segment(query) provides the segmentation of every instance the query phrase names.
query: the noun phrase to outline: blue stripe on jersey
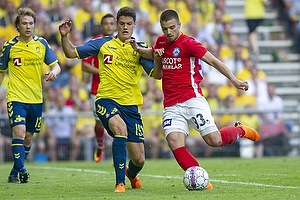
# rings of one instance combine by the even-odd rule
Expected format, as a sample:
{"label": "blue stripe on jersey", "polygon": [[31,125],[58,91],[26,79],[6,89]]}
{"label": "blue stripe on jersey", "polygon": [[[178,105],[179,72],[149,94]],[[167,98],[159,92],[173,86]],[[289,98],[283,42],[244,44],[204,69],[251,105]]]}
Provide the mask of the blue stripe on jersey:
{"label": "blue stripe on jersey", "polygon": [[[80,59],[82,59],[91,56],[91,55],[96,56],[99,54],[99,51],[103,44],[109,41],[114,38],[111,36],[105,36],[100,38],[92,39],[88,41],[82,45],[80,46],[76,46],[76,50]],[[91,47],[93,48],[90,48]]]}
{"label": "blue stripe on jersey", "polygon": [[149,76],[152,71],[155,65],[156,64],[152,61],[154,60],[149,60],[142,57],[140,57],[140,61],[139,62],[143,67],[145,71]]}
{"label": "blue stripe on jersey", "polygon": [[0,58],[0,70],[6,71],[6,70],[8,67],[8,61],[10,61],[6,58],[9,58],[10,51],[11,47],[18,41],[14,38],[6,42],[5,43],[3,47],[2,52]]}
{"label": "blue stripe on jersey", "polygon": [[[142,57],[140,57],[139,63],[142,65],[146,73],[149,75],[153,69],[155,64],[154,64],[153,60],[149,60]],[[138,42],[138,44],[137,42],[138,46],[145,48],[148,48],[148,45],[146,43],[142,42]]]}

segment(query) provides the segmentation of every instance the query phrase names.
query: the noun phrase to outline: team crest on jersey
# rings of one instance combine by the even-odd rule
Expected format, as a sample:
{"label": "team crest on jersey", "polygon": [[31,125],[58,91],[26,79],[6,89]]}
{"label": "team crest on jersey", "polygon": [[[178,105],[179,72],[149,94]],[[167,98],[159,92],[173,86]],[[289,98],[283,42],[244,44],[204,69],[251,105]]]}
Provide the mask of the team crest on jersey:
{"label": "team crest on jersey", "polygon": [[179,47],[175,47],[177,48],[174,48],[172,54],[173,52],[173,56],[178,56],[180,54],[180,50]]}
{"label": "team crest on jersey", "polygon": [[40,52],[40,47],[36,47],[36,50],[39,54]]}
{"label": "team crest on jersey", "polygon": [[104,64],[112,64],[113,56],[114,55],[110,55],[106,54],[104,56]]}
{"label": "team crest on jersey", "polygon": [[15,66],[22,66],[21,59],[22,58],[13,58],[14,67]]}

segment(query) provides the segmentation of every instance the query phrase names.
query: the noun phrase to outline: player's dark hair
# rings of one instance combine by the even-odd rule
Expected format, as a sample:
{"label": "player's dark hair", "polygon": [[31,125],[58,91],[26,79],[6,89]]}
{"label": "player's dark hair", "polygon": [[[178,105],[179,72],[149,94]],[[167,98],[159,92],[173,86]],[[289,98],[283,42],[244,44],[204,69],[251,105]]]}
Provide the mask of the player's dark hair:
{"label": "player's dark hair", "polygon": [[176,11],[172,10],[166,10],[161,14],[160,18],[160,22],[165,21],[165,22],[167,21],[171,21],[169,20],[175,19],[178,24],[179,22],[179,17]]}
{"label": "player's dark hair", "polygon": [[117,15],[117,22],[121,16],[132,17],[135,23],[136,19],[136,13],[134,9],[130,7],[122,7],[122,8],[118,10]]}
{"label": "player's dark hair", "polygon": [[101,20],[101,24],[102,24],[104,19],[108,18],[112,18],[115,19],[113,15],[111,14],[107,14],[103,16]]}
{"label": "player's dark hair", "polygon": [[36,16],[34,12],[31,8],[25,7],[23,8],[19,8],[17,11],[17,17],[15,19],[14,23],[15,27],[19,33],[19,30],[17,25],[21,22],[20,21],[21,17],[25,16],[29,16],[33,17],[34,21],[35,24],[36,22]]}

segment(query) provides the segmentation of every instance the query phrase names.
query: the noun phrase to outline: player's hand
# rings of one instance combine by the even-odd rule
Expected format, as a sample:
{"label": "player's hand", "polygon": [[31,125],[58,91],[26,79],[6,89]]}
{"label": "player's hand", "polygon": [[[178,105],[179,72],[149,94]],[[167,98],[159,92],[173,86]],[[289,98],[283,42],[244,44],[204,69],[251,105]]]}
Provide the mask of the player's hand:
{"label": "player's hand", "polygon": [[66,36],[70,31],[72,24],[71,20],[69,19],[67,19],[67,20],[60,25],[59,24],[59,29],[61,36]]}
{"label": "player's hand", "polygon": [[155,57],[161,57],[164,53],[164,48],[159,48],[161,49],[155,49],[154,54]]}
{"label": "player's hand", "polygon": [[54,81],[57,77],[58,76],[51,71],[47,72],[44,74],[47,76],[46,81]]}
{"label": "player's hand", "polygon": [[132,47],[135,51],[139,52],[139,48],[138,44],[137,44],[135,39],[130,38],[130,39],[125,40],[125,44],[130,43]]}
{"label": "player's hand", "polygon": [[154,54],[154,59],[156,62],[161,61],[162,56],[164,53],[164,48],[160,48],[162,49],[155,49]]}
{"label": "player's hand", "polygon": [[247,81],[244,81],[238,80],[233,83],[236,88],[239,89],[246,91],[248,90],[249,86]]}

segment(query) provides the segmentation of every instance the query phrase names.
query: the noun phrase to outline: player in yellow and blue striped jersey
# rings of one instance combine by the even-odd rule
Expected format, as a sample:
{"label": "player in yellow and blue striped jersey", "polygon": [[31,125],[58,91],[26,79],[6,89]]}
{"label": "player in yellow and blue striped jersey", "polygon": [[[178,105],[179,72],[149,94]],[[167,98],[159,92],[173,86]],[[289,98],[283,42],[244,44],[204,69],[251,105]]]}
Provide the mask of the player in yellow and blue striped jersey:
{"label": "player in yellow and blue striped jersey", "polygon": [[42,78],[42,68],[44,63],[51,67],[51,71],[46,72],[46,81],[51,81],[55,80],[57,75],[62,71],[55,56],[49,45],[45,39],[34,35],[34,31],[36,19],[35,13],[29,8],[19,8],[17,12],[17,16],[14,23],[19,35],[6,42],[3,47],[0,59],[0,83],[1,85],[6,71],[8,68],[8,74],[7,99],[8,114],[13,133],[12,146],[12,151],[14,160],[14,164],[8,179],[8,182],[19,182],[19,177],[21,183],[27,183],[29,178],[29,174],[25,168],[24,162],[30,150],[32,138],[34,133],[39,133],[41,127],[42,105],[43,102],[41,76]]}
{"label": "player in yellow and blue striped jersey", "polygon": [[[141,75],[144,68],[147,73],[150,74],[154,66],[153,60],[148,60],[140,56],[138,52],[134,51],[130,43],[125,43],[125,40],[130,39],[136,24],[136,14],[133,8],[127,7],[122,7],[117,14],[117,25],[118,33],[115,37],[110,36],[94,39],[87,42],[81,46],[73,46],[66,35],[70,32],[71,25],[71,21],[67,20],[59,26],[61,37],[62,46],[65,54],[68,58],[84,58],[92,55],[98,56],[99,62],[99,72],[100,82],[97,93],[95,105],[97,114],[107,131],[114,139],[112,148],[114,165],[116,174],[116,187],[115,192],[125,192],[125,175],[130,179],[132,188],[141,188],[142,185],[137,175],[141,170],[145,161],[143,126],[140,114],[137,109],[142,103],[142,95],[139,87],[137,83]],[[127,149],[131,159],[127,168],[126,165]],[[140,46],[147,48],[146,43],[139,43]]]}

